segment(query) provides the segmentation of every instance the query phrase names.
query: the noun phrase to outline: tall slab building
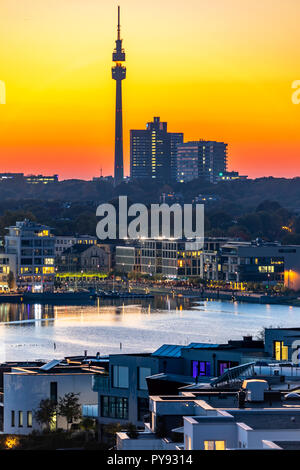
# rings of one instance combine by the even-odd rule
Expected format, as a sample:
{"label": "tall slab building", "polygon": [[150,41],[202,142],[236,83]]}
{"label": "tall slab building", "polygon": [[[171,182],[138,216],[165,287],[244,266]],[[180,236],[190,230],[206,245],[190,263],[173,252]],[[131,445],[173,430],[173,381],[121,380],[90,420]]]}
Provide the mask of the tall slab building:
{"label": "tall slab building", "polygon": [[132,179],[140,178],[157,180],[163,182],[169,182],[173,179],[176,180],[177,171],[176,166],[177,145],[183,142],[183,133],[171,133],[167,131],[167,123],[160,121],[160,117],[154,117],[153,122],[148,122],[145,130],[130,130],[130,170]]}
{"label": "tall slab building", "polygon": [[177,144],[177,181],[186,183],[195,179],[200,178],[215,183],[222,174],[226,172],[227,168],[227,144],[222,142],[200,140]]}

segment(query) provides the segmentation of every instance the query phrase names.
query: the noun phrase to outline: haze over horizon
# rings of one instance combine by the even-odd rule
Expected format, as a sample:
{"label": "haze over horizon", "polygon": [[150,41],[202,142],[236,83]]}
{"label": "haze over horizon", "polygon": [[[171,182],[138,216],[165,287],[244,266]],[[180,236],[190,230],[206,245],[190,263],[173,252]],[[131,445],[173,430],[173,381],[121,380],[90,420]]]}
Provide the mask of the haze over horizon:
{"label": "haze over horizon", "polygon": [[294,177],[300,174],[300,139],[299,126],[300,106],[292,103],[292,82],[300,78],[298,74],[300,32],[298,23],[300,4],[297,0],[265,0],[261,2],[230,0],[189,0],[184,3],[177,0],[154,0],[150,3],[133,0],[103,2],[94,0],[52,0],[2,0],[0,14],[0,79],[6,83],[7,105],[0,105],[0,150],[2,157],[1,172],[59,174],[60,179],[75,178],[89,179],[100,174],[113,174],[114,152],[115,84],[111,77],[112,55],[116,37],[117,5],[121,6],[121,34],[126,52],[127,77],[123,89],[125,175],[129,173],[129,129],[142,129],[155,115],[168,122],[170,132],[184,132],[185,140],[217,140],[229,143],[229,170],[236,170],[252,178],[261,176]]}

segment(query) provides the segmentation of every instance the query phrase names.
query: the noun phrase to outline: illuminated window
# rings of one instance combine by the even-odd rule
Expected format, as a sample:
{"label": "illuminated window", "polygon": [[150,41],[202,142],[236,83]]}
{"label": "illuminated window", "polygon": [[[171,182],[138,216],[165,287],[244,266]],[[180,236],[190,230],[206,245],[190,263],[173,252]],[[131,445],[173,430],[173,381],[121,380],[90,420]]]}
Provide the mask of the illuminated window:
{"label": "illuminated window", "polygon": [[39,238],[40,237],[50,236],[49,235],[49,230],[44,230],[38,233]]}
{"label": "illuminated window", "polygon": [[225,450],[226,448],[226,441],[218,441],[211,440],[207,441],[204,441],[204,449],[207,450]]}
{"label": "illuminated window", "polygon": [[18,421],[18,425],[19,427],[23,427],[23,413],[24,412],[20,411],[18,413],[18,419],[19,417]]}
{"label": "illuminated window", "polygon": [[49,265],[53,265],[54,263],[54,259],[52,258],[45,258],[44,263],[44,264]]}
{"label": "illuminated window", "polygon": [[43,267],[43,274],[50,274],[54,273],[54,267]]}
{"label": "illuminated window", "polygon": [[27,411],[27,427],[31,428],[32,426],[32,411]]}
{"label": "illuminated window", "polygon": [[279,361],[282,360],[288,360],[288,347],[284,345],[284,342],[282,341],[275,341],[274,344],[274,355],[275,359]]}
{"label": "illuminated window", "polygon": [[259,266],[259,272],[264,273],[268,273],[266,272],[273,273],[274,271],[274,266]]}

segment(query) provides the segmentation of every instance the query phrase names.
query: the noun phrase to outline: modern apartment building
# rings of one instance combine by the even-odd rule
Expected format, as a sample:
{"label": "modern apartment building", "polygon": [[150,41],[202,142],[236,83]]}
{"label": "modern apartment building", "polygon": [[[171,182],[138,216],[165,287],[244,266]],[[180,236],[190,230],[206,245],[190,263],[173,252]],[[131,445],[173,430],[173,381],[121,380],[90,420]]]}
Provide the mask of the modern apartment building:
{"label": "modern apartment building", "polygon": [[154,121],[147,123],[146,130],[130,130],[130,174],[132,179],[137,179],[141,178],[148,179],[153,179],[165,182],[170,181],[173,177],[175,180],[176,168],[177,145],[183,142],[183,133],[171,133],[167,131],[167,122],[161,122],[159,117],[154,117]]}
{"label": "modern apartment building", "polygon": [[119,271],[126,272],[136,271],[147,274],[159,274],[170,277],[184,276],[185,277],[201,275],[201,250],[196,250],[192,243],[187,241],[170,239],[160,240],[149,239],[136,241],[133,246],[128,246],[116,247],[116,267]]}
{"label": "modern apartment building", "polygon": [[102,433],[106,425],[120,422],[122,424],[130,422],[140,427],[144,425],[144,416],[149,414],[149,399],[146,378],[154,374],[179,370],[181,361],[179,357],[157,356],[150,354],[121,354],[109,356],[109,372],[107,376],[102,375],[95,376],[92,389],[98,393],[98,407],[99,413],[98,420],[100,433]]}
{"label": "modern apartment building", "polygon": [[177,144],[177,181],[180,182],[186,183],[195,179],[200,178],[213,183],[217,182],[219,176],[227,171],[227,144],[222,142],[208,141],[201,140],[199,141],[194,141]]}
{"label": "modern apartment building", "polygon": [[203,278],[209,280],[219,280],[227,282],[237,284],[252,282],[273,285],[280,283],[291,289],[297,290],[300,286],[300,246],[292,245],[282,245],[279,243],[266,243],[258,240],[253,242],[248,242],[228,241],[221,246],[216,250],[203,250]]}
{"label": "modern apartment building", "polygon": [[11,226],[7,228],[9,234],[5,236],[5,253],[9,255],[16,255],[16,280],[19,287],[33,291],[41,292],[43,291],[52,290],[54,283],[55,270],[54,263],[54,256],[55,238],[48,226],[35,223],[25,219],[24,221],[16,222],[16,226]]}

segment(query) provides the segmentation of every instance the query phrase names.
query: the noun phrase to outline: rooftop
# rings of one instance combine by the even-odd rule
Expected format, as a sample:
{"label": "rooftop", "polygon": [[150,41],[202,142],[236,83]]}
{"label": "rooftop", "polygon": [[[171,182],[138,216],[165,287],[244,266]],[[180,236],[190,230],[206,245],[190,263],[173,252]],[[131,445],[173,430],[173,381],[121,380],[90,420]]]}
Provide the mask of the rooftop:
{"label": "rooftop", "polygon": [[277,429],[295,429],[300,430],[300,409],[294,409],[290,410],[284,409],[284,413],[282,410],[252,411],[230,410],[229,413],[234,417],[236,422],[240,422],[245,424],[254,430]]}
{"label": "rooftop", "polygon": [[273,441],[274,443],[282,449],[285,450],[300,450],[300,442],[298,441]]}
{"label": "rooftop", "polygon": [[[241,349],[245,350],[249,349],[252,350],[259,349],[259,355],[263,354],[264,345],[263,341],[257,340],[253,340],[251,336],[246,336],[239,340],[232,340],[225,344],[201,343],[192,342],[188,345],[179,345],[165,344],[152,353],[153,356],[170,357],[182,357],[182,351],[192,349],[196,350],[215,349],[221,350],[224,349]],[[252,354],[258,354],[258,353],[251,353]]]}
{"label": "rooftop", "polygon": [[74,244],[74,245],[68,248],[63,252],[62,256],[64,256],[67,254],[80,254],[95,246],[96,245],[85,244],[81,244],[77,243],[79,244]]}

